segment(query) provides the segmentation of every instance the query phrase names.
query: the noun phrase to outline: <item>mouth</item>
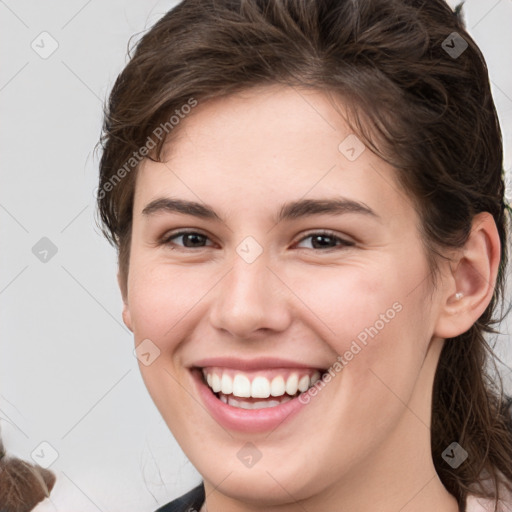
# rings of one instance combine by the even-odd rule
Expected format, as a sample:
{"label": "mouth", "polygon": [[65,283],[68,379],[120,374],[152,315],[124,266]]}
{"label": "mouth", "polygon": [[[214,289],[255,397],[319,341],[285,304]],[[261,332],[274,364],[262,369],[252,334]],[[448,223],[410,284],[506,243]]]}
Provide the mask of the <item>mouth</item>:
{"label": "mouth", "polygon": [[307,407],[314,415],[319,414],[323,399],[317,395],[330,396],[311,388],[326,384],[322,376],[330,371],[321,367],[308,366],[302,362],[272,357],[261,357],[248,360],[229,357],[214,357],[200,360],[188,367],[190,371],[195,390],[203,407],[219,425],[228,430],[254,434],[273,431],[279,427],[289,429],[289,425],[298,422],[301,412]]}
{"label": "mouth", "polygon": [[203,384],[209,387],[214,396],[220,401],[229,406],[234,408],[251,410],[277,407],[296,398],[302,393],[307,392],[321,377],[326,370],[321,370],[314,368],[273,368],[264,370],[246,371],[224,367],[204,367],[195,369],[200,373]]}

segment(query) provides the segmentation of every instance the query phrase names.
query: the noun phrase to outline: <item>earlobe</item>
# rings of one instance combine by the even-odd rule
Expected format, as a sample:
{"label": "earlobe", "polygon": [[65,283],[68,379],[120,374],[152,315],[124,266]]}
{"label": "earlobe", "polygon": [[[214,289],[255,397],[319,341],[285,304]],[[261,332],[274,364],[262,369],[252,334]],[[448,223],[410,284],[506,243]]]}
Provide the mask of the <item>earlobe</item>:
{"label": "earlobe", "polygon": [[453,265],[450,277],[444,289],[443,301],[434,333],[437,337],[446,338],[453,338],[469,330],[483,313],[491,300],[494,291],[500,259],[500,250],[501,246],[499,236],[494,219],[490,213],[482,212],[474,217],[471,232],[465,245],[461,250],[460,255]]}
{"label": "earlobe", "polygon": [[131,317],[128,305],[125,303],[123,307],[122,317],[124,323],[129,330],[133,332],[132,326]]}
{"label": "earlobe", "polygon": [[129,330],[133,332],[130,312],[127,295],[127,291],[125,287],[123,278],[119,271],[117,275],[118,284],[120,289],[123,302],[123,308],[122,315],[123,321],[126,326]]}

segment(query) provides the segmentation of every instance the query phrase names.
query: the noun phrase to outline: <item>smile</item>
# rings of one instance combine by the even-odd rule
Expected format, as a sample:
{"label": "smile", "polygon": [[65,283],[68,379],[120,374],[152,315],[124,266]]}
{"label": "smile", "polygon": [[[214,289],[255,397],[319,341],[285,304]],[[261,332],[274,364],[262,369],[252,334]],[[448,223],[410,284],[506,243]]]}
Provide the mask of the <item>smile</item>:
{"label": "smile", "polygon": [[291,400],[314,385],[321,377],[320,371],[313,369],[272,369],[249,372],[236,369],[216,367],[202,368],[202,373],[205,381],[218,399],[230,406],[245,409],[257,409],[274,407]]}
{"label": "smile", "polygon": [[306,401],[300,399],[301,395],[307,393],[322,377],[325,372],[320,366],[312,367],[296,362],[273,358],[261,358],[250,360],[243,360],[232,358],[211,358],[195,362],[190,368],[192,380],[197,393],[205,409],[216,422],[226,429],[249,433],[268,432],[291,421],[298,414],[307,407],[312,409],[314,414],[318,414],[317,398]]}

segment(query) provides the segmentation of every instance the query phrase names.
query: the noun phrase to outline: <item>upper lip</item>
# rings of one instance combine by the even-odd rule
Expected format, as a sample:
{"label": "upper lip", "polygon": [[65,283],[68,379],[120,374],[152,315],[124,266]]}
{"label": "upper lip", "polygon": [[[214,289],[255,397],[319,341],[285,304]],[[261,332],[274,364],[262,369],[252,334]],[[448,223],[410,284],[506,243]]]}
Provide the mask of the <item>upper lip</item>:
{"label": "upper lip", "polygon": [[205,358],[194,362],[191,367],[201,368],[208,367],[223,367],[237,369],[243,371],[271,369],[272,368],[299,368],[316,369],[323,371],[325,367],[312,364],[307,364],[289,360],[272,357],[261,357],[249,359],[244,359],[229,357],[213,357],[211,358]]}

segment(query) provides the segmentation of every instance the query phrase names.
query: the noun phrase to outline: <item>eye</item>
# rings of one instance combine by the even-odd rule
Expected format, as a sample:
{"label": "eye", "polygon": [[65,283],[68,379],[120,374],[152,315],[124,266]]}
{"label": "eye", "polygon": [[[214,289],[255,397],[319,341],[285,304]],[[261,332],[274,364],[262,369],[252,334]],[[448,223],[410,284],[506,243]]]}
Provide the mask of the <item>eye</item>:
{"label": "eye", "polygon": [[[181,231],[170,235],[162,239],[161,244],[182,247],[189,249],[206,247],[205,242],[209,240],[208,236],[202,233],[194,231]],[[328,231],[319,231],[311,233],[299,240],[299,244],[308,239],[312,239],[312,249],[321,249],[325,250],[334,249],[337,247],[349,247],[356,244],[350,241],[345,240],[333,233]],[[174,239],[181,239],[183,245],[174,243]]]}
{"label": "eye", "polygon": [[317,232],[313,232],[302,238],[299,242],[300,243],[308,239],[312,239],[312,243],[313,249],[317,248],[327,250],[336,248],[336,246],[340,247],[349,247],[355,245],[355,243],[350,241],[345,240],[333,233],[328,231],[319,231]]}
{"label": "eye", "polygon": [[161,243],[164,245],[177,245],[172,240],[181,238],[182,242],[185,244],[182,246],[178,244],[179,247],[192,248],[201,248],[206,246],[202,245],[208,238],[207,236],[199,232],[191,231],[180,231],[164,238]]}

